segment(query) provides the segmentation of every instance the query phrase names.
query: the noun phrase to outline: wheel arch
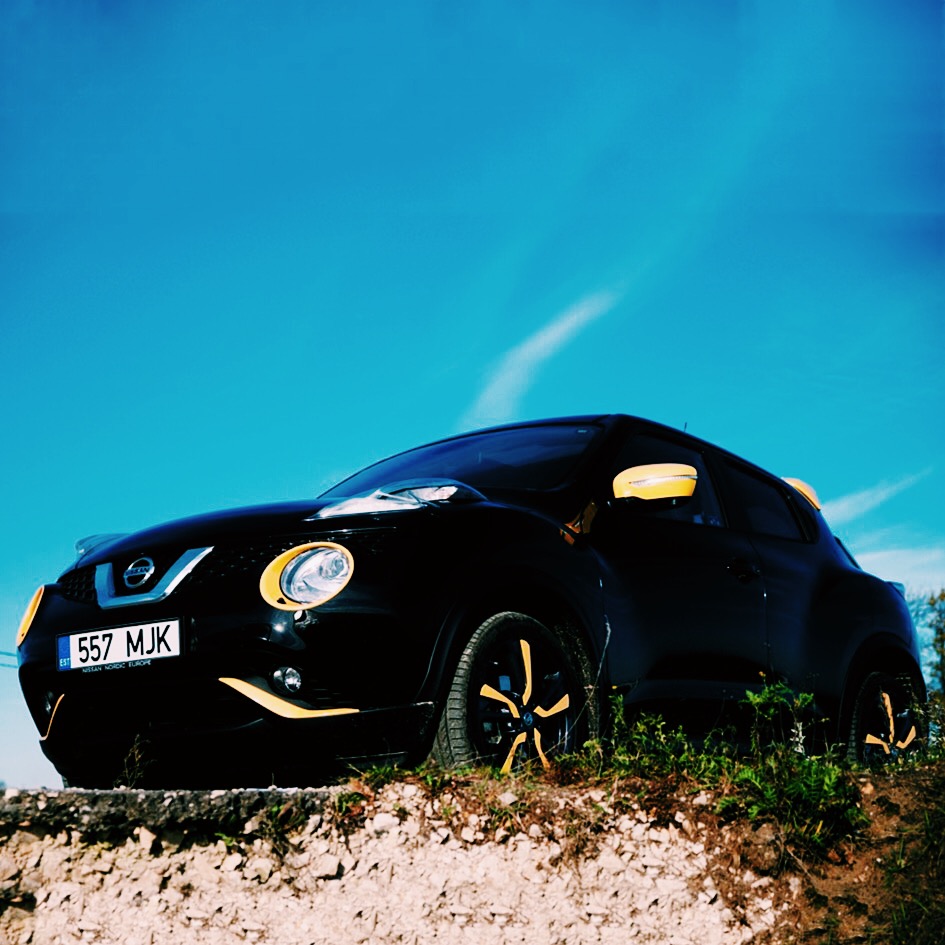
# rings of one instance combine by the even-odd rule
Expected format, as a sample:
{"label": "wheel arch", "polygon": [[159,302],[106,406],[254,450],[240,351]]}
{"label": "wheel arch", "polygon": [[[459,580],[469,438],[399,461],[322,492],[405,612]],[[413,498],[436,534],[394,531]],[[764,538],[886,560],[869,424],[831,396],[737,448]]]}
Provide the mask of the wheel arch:
{"label": "wheel arch", "polygon": [[479,626],[492,616],[504,612],[520,613],[533,618],[553,630],[557,629],[572,637],[582,648],[600,683],[605,681],[606,672],[604,642],[579,603],[570,599],[548,581],[535,577],[463,595],[447,616],[437,637],[418,698],[431,700],[440,705],[449,686],[453,671],[467,642]]}
{"label": "wheel arch", "polygon": [[855,701],[862,682],[873,672],[881,672],[909,677],[917,699],[924,704],[927,697],[926,684],[920,667],[913,654],[903,647],[900,637],[892,632],[881,632],[864,641],[850,662],[845,676],[837,714],[836,736],[841,740],[845,739],[851,720]]}

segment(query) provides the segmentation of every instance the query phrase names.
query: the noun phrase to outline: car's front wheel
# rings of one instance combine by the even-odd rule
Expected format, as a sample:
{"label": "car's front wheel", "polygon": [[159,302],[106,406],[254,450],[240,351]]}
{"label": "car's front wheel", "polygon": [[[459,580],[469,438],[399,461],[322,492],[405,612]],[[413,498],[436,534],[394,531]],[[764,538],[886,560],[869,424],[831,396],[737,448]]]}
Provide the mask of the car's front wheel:
{"label": "car's front wheel", "polygon": [[847,750],[849,760],[872,766],[887,765],[918,749],[922,742],[923,728],[913,686],[908,676],[899,676],[884,672],[872,672],[865,677],[859,687],[853,707]]}
{"label": "car's front wheel", "polygon": [[436,736],[432,757],[443,765],[490,764],[507,773],[533,760],[549,768],[556,757],[578,750],[587,739],[597,734],[599,715],[589,663],[584,648],[571,634],[550,629],[530,616],[505,611],[489,618],[472,634],[459,659],[447,696]]}

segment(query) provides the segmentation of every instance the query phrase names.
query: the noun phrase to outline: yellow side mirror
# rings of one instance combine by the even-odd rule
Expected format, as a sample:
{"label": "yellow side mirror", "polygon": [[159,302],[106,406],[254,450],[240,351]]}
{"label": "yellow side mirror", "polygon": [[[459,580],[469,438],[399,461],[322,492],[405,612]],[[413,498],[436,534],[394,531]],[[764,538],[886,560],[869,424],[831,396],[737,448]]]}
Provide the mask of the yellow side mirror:
{"label": "yellow side mirror", "polygon": [[821,503],[814,488],[802,480],[796,478],[784,477],[783,480],[795,489],[817,510],[821,510]]}
{"label": "yellow side mirror", "polygon": [[648,500],[659,499],[686,498],[693,496],[698,476],[697,470],[690,465],[675,463],[659,463],[635,466],[622,471],[613,480],[614,498],[636,498]]}

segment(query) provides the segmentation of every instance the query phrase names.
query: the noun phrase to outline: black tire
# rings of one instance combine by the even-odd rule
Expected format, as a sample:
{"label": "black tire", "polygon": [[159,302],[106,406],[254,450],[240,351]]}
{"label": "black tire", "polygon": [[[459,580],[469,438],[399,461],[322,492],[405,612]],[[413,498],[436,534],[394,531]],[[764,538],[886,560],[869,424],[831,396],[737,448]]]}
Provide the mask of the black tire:
{"label": "black tire", "polygon": [[912,682],[907,675],[898,676],[884,672],[874,672],[867,675],[861,683],[853,706],[846,752],[850,761],[873,767],[888,765],[917,750],[924,742],[924,730]]}
{"label": "black tire", "polygon": [[553,631],[532,618],[519,613],[503,612],[488,619],[475,631],[462,652],[445,700],[432,754],[435,761],[447,767],[487,763],[508,772],[535,760],[548,768],[556,757],[579,750],[587,739],[597,736],[599,725],[599,708],[588,658],[582,645],[569,634]]}

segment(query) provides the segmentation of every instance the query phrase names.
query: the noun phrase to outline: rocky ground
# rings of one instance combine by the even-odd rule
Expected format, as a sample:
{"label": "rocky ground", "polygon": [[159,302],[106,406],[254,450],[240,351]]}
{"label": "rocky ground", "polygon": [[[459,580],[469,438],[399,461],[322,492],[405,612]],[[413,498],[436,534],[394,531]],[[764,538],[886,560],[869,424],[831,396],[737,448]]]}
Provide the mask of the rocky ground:
{"label": "rocky ground", "polygon": [[664,945],[863,941],[884,914],[884,859],[897,847],[897,803],[875,779],[863,778],[864,799],[874,815],[874,832],[854,849],[834,851],[832,863],[812,866],[793,859],[772,825],[720,824],[710,796],[628,785],[564,787],[485,781],[429,785],[418,778],[375,788],[359,783],[329,789],[195,792],[120,791],[7,792],[0,802],[0,942],[12,945],[199,943],[265,942],[280,945],[417,942],[536,943],[660,943]]}

